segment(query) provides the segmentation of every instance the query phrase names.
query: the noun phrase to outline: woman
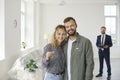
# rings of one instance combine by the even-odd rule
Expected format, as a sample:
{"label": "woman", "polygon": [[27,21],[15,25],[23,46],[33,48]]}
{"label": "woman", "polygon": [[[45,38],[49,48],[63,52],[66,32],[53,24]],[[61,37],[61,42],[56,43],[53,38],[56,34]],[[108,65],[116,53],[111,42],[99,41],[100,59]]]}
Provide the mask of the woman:
{"label": "woman", "polygon": [[55,31],[53,35],[51,43],[47,44],[44,48],[43,61],[42,59],[43,64],[46,69],[46,71],[45,75],[44,80],[63,80],[63,78],[65,67],[65,58],[62,48],[63,44],[64,46],[66,36],[67,34],[64,26],[62,25],[58,25],[55,29]]}

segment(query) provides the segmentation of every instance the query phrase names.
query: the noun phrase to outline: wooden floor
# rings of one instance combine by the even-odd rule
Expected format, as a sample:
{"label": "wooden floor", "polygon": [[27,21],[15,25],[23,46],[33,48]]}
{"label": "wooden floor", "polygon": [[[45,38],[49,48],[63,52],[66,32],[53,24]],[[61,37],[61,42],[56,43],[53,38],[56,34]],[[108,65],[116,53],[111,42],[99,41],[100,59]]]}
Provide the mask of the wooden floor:
{"label": "wooden floor", "polygon": [[[120,59],[111,59],[111,71],[112,75],[111,76],[111,80],[120,80]],[[107,69],[105,61],[104,62],[103,76],[99,78],[94,77],[96,76],[97,73],[98,75],[99,69],[99,63],[98,59],[94,59],[95,61],[94,75],[94,76],[93,80],[107,80]]]}

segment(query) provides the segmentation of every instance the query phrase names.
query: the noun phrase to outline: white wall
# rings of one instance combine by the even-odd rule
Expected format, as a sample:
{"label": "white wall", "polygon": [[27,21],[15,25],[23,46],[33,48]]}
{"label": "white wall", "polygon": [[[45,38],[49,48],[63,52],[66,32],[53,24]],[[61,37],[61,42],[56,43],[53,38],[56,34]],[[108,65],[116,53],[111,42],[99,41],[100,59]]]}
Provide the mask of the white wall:
{"label": "white wall", "polygon": [[[5,22],[5,60],[1,61],[0,62],[0,80],[6,80],[7,80],[8,76],[7,73],[10,68],[14,62],[16,58],[17,58],[20,53],[20,6],[21,2],[20,1],[22,0],[3,0],[5,1],[4,8],[3,8],[5,12],[5,14],[1,16],[4,16],[5,18],[3,22],[4,24]],[[14,20],[17,20],[17,25],[15,28],[14,24]],[[3,4],[2,2],[0,5]],[[4,76],[4,79],[3,78]]]}
{"label": "white wall", "polygon": [[[103,2],[98,3],[100,2],[93,3],[92,2],[88,3],[82,3],[76,4],[78,3],[72,4],[68,4],[61,6],[58,5],[54,3],[55,4],[47,4],[49,3],[45,4],[45,3],[41,5],[42,10],[41,12],[43,17],[42,18],[42,24],[40,25],[41,27],[41,34],[43,34],[43,35],[47,33],[49,35],[51,35],[53,33],[54,29],[55,28],[57,24],[63,24],[63,21],[65,17],[70,16],[74,17],[76,19],[78,26],[77,31],[82,35],[83,35],[91,40],[93,45],[94,53],[94,57],[98,57],[97,53],[97,49],[95,45],[96,41],[96,37],[99,33],[100,35],[100,28],[103,24],[104,26],[104,4],[108,4]],[[112,47],[111,50],[111,57],[114,58],[120,58],[120,53],[119,55],[120,49],[120,47]]]}

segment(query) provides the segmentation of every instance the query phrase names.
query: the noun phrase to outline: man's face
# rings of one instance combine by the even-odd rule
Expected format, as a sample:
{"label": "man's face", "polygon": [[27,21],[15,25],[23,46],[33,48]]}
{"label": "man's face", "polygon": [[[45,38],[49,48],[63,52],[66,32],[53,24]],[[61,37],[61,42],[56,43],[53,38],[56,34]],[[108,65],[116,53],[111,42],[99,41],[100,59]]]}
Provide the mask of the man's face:
{"label": "man's face", "polygon": [[106,30],[105,28],[101,28],[101,34],[105,34]]}
{"label": "man's face", "polygon": [[71,20],[69,21],[65,23],[64,23],[66,30],[69,35],[70,36],[74,36],[75,35],[77,26],[73,20]]}

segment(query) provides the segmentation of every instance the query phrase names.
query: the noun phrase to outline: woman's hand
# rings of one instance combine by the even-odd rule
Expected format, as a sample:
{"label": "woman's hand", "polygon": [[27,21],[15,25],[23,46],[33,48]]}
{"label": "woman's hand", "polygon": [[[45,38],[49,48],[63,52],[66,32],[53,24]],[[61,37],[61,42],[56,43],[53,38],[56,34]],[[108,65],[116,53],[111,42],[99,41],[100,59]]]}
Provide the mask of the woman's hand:
{"label": "woman's hand", "polygon": [[55,51],[49,51],[51,52],[47,52],[46,55],[46,59],[47,61],[53,56],[54,52]]}

